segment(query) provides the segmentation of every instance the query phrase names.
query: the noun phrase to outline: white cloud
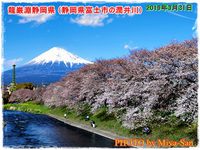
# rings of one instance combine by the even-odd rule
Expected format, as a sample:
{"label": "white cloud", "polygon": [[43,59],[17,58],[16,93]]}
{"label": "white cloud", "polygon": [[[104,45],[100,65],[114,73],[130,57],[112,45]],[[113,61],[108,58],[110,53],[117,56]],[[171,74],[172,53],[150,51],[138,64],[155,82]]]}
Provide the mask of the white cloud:
{"label": "white cloud", "polygon": [[10,19],[6,22],[11,23],[14,21],[11,19]]}
{"label": "white cloud", "polygon": [[125,44],[124,47],[124,49],[129,49],[129,45],[127,44]]}
{"label": "white cloud", "polygon": [[127,15],[132,17],[132,16],[136,15],[133,13],[129,13],[131,14],[127,14]]}
{"label": "white cloud", "polygon": [[197,36],[197,20],[196,20],[192,28],[193,33],[193,37],[196,38]]}
{"label": "white cloud", "polygon": [[138,47],[137,46],[133,47],[129,46],[131,45],[125,44],[124,47],[124,49],[133,50],[137,49]]}
{"label": "white cloud", "polygon": [[23,61],[23,58],[14,58],[16,59],[12,59],[8,60],[4,59],[4,65],[8,67],[12,66],[13,64],[17,64],[22,61]]}
{"label": "white cloud", "polygon": [[108,24],[112,22],[113,20],[113,18],[108,18],[110,19],[107,19],[106,23],[107,21],[107,25]]}
{"label": "white cloud", "polygon": [[23,18],[19,19],[19,23],[24,24],[25,23],[34,22],[40,24],[44,23],[48,20],[53,17],[53,15],[45,14],[36,14],[38,15],[30,14],[27,14],[23,15],[18,15]]}
{"label": "white cloud", "polygon": [[176,16],[190,20],[196,20],[194,18],[186,17],[188,16],[181,15],[177,13],[168,11],[168,13],[169,13]]}
{"label": "white cloud", "polygon": [[[98,14],[85,14],[80,16],[79,16],[75,18],[76,19],[71,18],[71,22],[76,23],[80,25],[87,26],[94,26],[92,27],[99,26],[104,26],[105,22],[104,22],[106,18],[108,18],[108,15]],[[113,21],[110,19],[109,18],[106,23],[110,23]]]}

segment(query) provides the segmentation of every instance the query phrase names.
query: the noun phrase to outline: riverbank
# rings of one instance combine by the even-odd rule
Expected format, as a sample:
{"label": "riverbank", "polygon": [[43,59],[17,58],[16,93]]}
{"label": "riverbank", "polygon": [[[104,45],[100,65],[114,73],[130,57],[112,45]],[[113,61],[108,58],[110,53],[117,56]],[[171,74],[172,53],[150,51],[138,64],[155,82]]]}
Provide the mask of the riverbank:
{"label": "riverbank", "polygon": [[[90,125],[90,121],[85,121],[85,113],[83,113],[84,115],[77,114],[77,112],[73,109],[68,108],[64,107],[49,108],[49,107],[31,102],[25,102],[27,103],[12,104],[8,104],[4,105],[4,109],[21,111],[39,114],[44,114],[48,115],[65,123],[75,127],[80,128],[87,131],[95,133],[113,140],[113,139],[120,138],[139,138],[155,140],[160,139],[168,139],[176,141],[178,141],[183,138],[185,138],[194,141],[194,145],[196,145],[197,141],[197,124],[193,124],[189,126],[183,125],[178,124],[180,125],[172,126],[167,124],[153,123],[149,125],[151,125],[150,127],[152,131],[150,135],[143,134],[141,129],[135,130],[133,131],[122,127],[121,123],[116,120],[113,116],[106,116],[104,112],[106,112],[104,108],[100,109],[94,114],[90,114],[90,119],[95,121],[97,127],[93,129]],[[64,117],[64,114],[66,114],[66,117]]]}

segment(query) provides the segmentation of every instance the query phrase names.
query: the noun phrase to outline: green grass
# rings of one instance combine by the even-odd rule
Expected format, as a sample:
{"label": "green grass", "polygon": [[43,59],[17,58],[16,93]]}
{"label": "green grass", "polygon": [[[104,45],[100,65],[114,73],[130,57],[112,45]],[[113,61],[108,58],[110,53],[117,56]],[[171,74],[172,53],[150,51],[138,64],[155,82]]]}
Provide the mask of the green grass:
{"label": "green grass", "polygon": [[10,104],[5,104],[3,108],[6,109],[11,110],[15,110],[27,112],[41,114],[47,114],[50,110],[50,108],[46,107],[47,106],[37,104],[35,103],[30,102],[26,102],[24,103],[14,104],[8,103]]}
{"label": "green grass", "polygon": [[62,116],[63,118],[63,114],[66,113],[67,109],[63,107],[50,108],[44,105],[39,104],[37,103],[29,102],[26,102],[22,103],[14,104],[8,103],[10,104],[5,104],[3,108],[9,110],[15,110],[20,111],[33,113],[38,114],[52,114],[58,116]]}
{"label": "green grass", "polygon": [[[111,132],[121,136],[129,137],[134,138],[132,137],[142,138],[155,139],[153,140],[160,139],[166,139],[175,140],[177,141],[183,138],[190,140],[193,140],[195,145],[197,144],[197,123],[193,123],[193,124],[189,126],[184,124],[177,124],[173,125],[169,124],[161,124],[157,122],[150,123],[150,127],[152,131],[150,135],[145,135],[142,133],[142,129],[140,129],[132,131],[129,129],[122,127],[121,123],[115,119],[114,115],[113,114],[109,114],[107,108],[103,107],[99,109],[93,114],[90,114],[90,119],[95,121],[97,128],[103,130]],[[72,109],[65,107],[60,107],[50,108],[46,106],[39,104],[31,102],[24,102],[26,103],[12,104],[5,104],[3,108],[5,109],[9,109],[21,111],[34,113],[39,114],[51,114],[60,117],[65,117],[63,116],[66,112],[67,116],[67,119],[71,121],[90,126],[90,122],[89,121],[85,121],[84,117],[86,112],[89,110],[88,106],[84,106],[85,110],[83,109],[79,112],[77,112],[77,109]]]}

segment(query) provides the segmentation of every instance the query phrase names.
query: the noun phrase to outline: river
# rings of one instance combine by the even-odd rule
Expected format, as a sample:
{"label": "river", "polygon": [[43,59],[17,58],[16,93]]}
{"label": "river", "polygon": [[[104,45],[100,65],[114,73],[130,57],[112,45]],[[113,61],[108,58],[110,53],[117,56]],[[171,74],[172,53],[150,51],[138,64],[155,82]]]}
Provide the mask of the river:
{"label": "river", "polygon": [[3,113],[4,122],[6,122],[3,131],[4,135],[3,136],[3,143],[4,147],[23,148],[30,148],[51,147],[113,147],[114,141],[110,139],[104,137],[84,130],[71,126],[51,117],[47,116],[48,115],[34,114],[17,111],[4,110]]}

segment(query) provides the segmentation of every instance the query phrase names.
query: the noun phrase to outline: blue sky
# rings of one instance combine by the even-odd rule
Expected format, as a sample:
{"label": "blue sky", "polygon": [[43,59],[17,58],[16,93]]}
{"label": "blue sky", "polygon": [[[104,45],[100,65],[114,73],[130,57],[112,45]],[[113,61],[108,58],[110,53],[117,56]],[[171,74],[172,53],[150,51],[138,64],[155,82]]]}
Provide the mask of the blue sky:
{"label": "blue sky", "polygon": [[[148,3],[139,4],[121,3],[124,5],[140,5],[143,7],[143,11],[142,15],[135,15],[131,16],[127,15],[101,15],[97,16],[67,15],[61,15],[57,14],[53,16],[46,16],[31,18],[26,16],[10,15],[7,14],[7,6],[12,5],[32,5],[34,4],[22,3],[3,3],[3,48],[4,52],[3,54],[4,60],[3,71],[11,68],[13,62],[20,66],[49,49],[56,46],[64,48],[72,53],[90,61],[94,61],[97,59],[107,59],[121,57],[128,55],[130,49],[141,48],[146,48],[150,50],[168,44],[174,40],[181,41],[191,39],[195,36],[196,28],[197,6],[193,3],[193,11],[189,12],[182,12],[180,11],[171,13],[162,11],[156,12],[149,12],[145,11],[145,8]],[[105,5],[110,6],[114,6],[118,3],[107,4],[109,3],[88,3],[84,5],[101,6]],[[53,5],[57,8],[61,5],[71,5],[70,3],[41,3],[44,5]],[[77,2],[72,5],[83,5]],[[35,5],[41,5],[40,3],[35,3]]]}

